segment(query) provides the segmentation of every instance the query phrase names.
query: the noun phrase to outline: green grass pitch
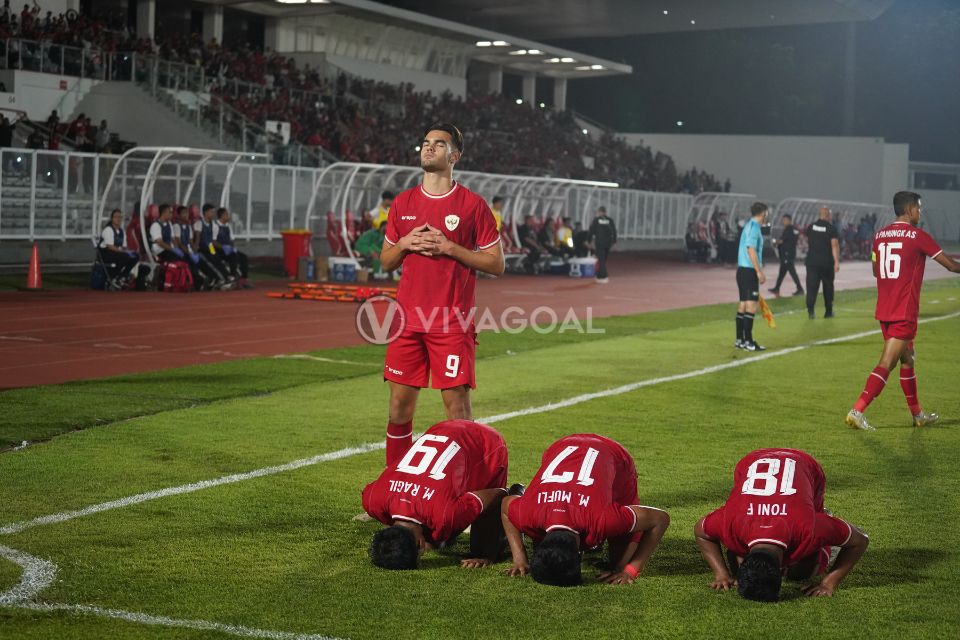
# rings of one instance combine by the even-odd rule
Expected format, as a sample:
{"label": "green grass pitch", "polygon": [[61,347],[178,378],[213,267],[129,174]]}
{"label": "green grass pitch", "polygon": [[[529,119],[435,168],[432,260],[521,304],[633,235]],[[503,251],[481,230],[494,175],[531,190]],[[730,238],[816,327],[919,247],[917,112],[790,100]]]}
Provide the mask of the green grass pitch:
{"label": "green grass pitch", "polygon": [[[383,468],[380,450],[0,535],[0,544],[56,564],[56,578],[32,600],[34,605],[89,605],[94,611],[39,610],[0,605],[0,638],[229,638],[228,630],[202,625],[233,625],[233,632],[275,639],[315,634],[338,638],[804,638],[956,638],[960,625],[957,584],[960,579],[960,475],[956,461],[960,449],[959,316],[920,325],[917,368],[921,402],[944,417],[937,427],[914,430],[895,375],[867,415],[879,430],[856,433],[841,422],[880,354],[879,334],[814,346],[818,342],[875,329],[872,291],[840,293],[836,319],[809,321],[796,298],[774,301],[779,328],[757,327],[756,336],[774,352],[803,344],[811,347],[738,366],[496,423],[510,447],[510,481],[529,482],[544,448],[563,434],[594,431],[622,441],[637,460],[641,500],[669,511],[673,523],[640,581],[624,588],[598,584],[588,555],[583,588],[557,589],[502,575],[507,563],[474,572],[458,568],[465,545],[425,556],[423,571],[393,573],[374,569],[365,553],[376,524],[352,521],[360,509],[360,489]],[[383,439],[387,390],[380,377],[383,349],[363,346],[313,354],[354,364],[304,360],[259,359],[0,393],[0,499],[0,526],[146,492],[258,469]],[[698,518],[725,500],[735,462],[749,450],[768,446],[799,447],[814,454],[826,470],[828,508],[870,533],[871,549],[832,599],[806,599],[787,582],[782,602],[770,605],[744,602],[733,593],[713,593],[690,531]],[[733,348],[733,304],[599,320],[604,335],[481,334],[474,411],[478,418],[546,404],[585,393],[752,358]],[[960,281],[928,282],[921,307],[926,319],[960,313]],[[415,427],[424,428],[442,417],[438,393],[423,393]],[[0,595],[20,581],[21,568],[0,557]],[[152,616],[140,621],[103,617],[106,610]],[[24,440],[34,443],[20,451],[9,449]],[[194,620],[199,629],[172,625]]]}

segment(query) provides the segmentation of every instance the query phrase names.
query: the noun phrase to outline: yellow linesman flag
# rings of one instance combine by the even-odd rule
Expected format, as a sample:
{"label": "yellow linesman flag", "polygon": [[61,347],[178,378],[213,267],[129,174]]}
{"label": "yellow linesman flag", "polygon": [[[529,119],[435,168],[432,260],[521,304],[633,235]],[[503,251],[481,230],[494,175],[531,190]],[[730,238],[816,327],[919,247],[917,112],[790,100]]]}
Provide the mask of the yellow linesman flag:
{"label": "yellow linesman flag", "polygon": [[761,313],[770,328],[775,329],[776,325],[775,319],[773,314],[765,299],[761,295],[759,301]]}

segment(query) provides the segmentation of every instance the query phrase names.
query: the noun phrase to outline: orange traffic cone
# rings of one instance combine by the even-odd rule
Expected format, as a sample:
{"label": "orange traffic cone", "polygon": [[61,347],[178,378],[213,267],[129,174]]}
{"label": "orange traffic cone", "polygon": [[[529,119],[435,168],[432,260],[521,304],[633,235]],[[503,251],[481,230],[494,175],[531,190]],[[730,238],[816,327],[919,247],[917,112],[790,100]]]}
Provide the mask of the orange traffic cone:
{"label": "orange traffic cone", "polygon": [[42,282],[38,250],[37,244],[34,242],[32,250],[27,277],[26,290],[42,290]]}

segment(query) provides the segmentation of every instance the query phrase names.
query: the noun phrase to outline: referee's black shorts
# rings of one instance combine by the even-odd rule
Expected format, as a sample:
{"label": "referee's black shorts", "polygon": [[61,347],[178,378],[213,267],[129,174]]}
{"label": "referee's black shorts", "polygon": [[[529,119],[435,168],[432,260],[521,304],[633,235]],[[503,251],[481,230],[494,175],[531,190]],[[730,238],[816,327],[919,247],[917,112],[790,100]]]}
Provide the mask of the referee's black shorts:
{"label": "referee's black shorts", "polygon": [[759,301],[759,279],[756,271],[752,268],[738,267],[736,275],[736,279],[739,291],[739,301]]}

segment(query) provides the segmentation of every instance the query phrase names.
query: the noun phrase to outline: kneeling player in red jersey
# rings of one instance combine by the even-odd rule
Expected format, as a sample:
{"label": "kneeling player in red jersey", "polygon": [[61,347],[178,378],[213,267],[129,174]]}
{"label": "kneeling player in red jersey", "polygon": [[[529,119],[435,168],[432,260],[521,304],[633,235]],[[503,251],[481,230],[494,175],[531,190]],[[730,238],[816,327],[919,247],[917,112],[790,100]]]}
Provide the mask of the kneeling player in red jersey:
{"label": "kneeling player in red jersey", "polygon": [[362,493],[362,504],[368,515],[388,526],[375,534],[369,552],[374,565],[388,569],[415,569],[423,552],[442,545],[471,525],[471,559],[462,562],[468,568],[482,566],[496,560],[502,548],[502,530],[499,517],[499,506],[504,494],[508,463],[507,449],[501,434],[488,426],[465,420],[448,420],[432,426],[401,457],[382,472],[379,478],[365,487]]}
{"label": "kneeling player in red jersey", "polygon": [[863,415],[868,406],[883,390],[891,370],[900,363],[900,382],[915,426],[920,427],[934,423],[940,418],[937,414],[923,411],[918,399],[913,341],[917,332],[920,290],[922,286],[926,258],[930,257],[952,272],[960,274],[960,264],[946,255],[931,236],[918,227],[921,215],[921,198],[919,194],[903,191],[895,194],[893,202],[897,218],[894,222],[877,232],[872,245],[872,257],[878,292],[875,317],[880,322],[884,343],[880,361],[867,378],[864,390],[844,420],[848,426],[865,430],[874,430]]}
{"label": "kneeling player in red jersey", "polygon": [[[638,505],[636,472],[632,458],[623,446],[613,440],[593,434],[578,434],[561,438],[545,451],[540,468],[522,497],[508,496],[501,504],[502,522],[512,554],[512,565],[507,575],[525,575],[529,571],[536,582],[556,586],[573,586],[581,583],[581,551],[598,547],[609,539],[610,570],[599,575],[600,580],[613,584],[630,584],[636,579],[655,550],[669,525],[669,516],[663,510]],[[536,543],[529,563],[520,532],[531,537]]]}
{"label": "kneeling player in red jersey", "polygon": [[[830,596],[865,552],[869,541],[865,534],[845,521],[827,514],[823,506],[825,478],[819,463],[807,453],[793,449],[761,449],[750,453],[738,462],[734,475],[734,485],[724,506],[712,512],[698,522],[694,529],[697,543],[704,558],[714,573],[713,589],[724,590],[736,586],[741,596],[750,600],[777,601],[783,575],[792,580],[806,580],[827,570],[831,556],[831,547],[839,547],[840,551],[833,566],[820,582],[806,587],[805,594],[813,596]],[[721,551],[721,543],[736,559],[728,570]]]}

